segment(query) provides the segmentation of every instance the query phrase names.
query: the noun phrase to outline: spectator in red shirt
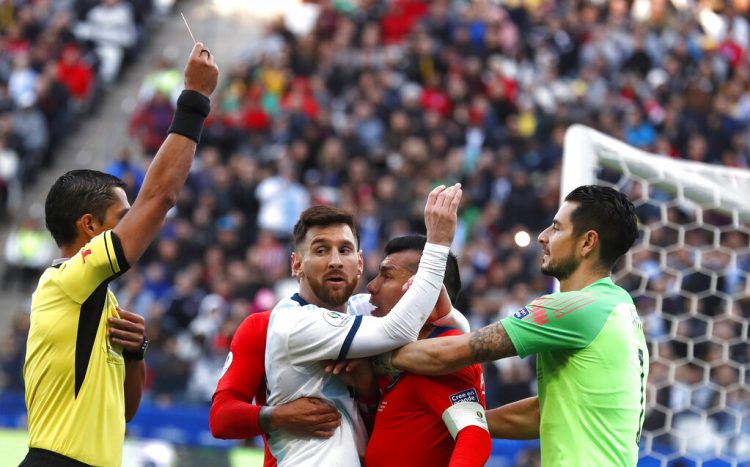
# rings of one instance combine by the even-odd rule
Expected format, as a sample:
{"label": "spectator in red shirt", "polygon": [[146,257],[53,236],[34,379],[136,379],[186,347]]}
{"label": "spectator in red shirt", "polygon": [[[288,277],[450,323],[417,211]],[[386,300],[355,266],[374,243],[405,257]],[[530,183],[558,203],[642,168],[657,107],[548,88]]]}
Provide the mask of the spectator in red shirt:
{"label": "spectator in red shirt", "polygon": [[169,97],[160,92],[156,92],[152,99],[140,105],[131,118],[129,129],[129,133],[138,140],[144,152],[149,155],[155,155],[166,136],[169,125],[174,114],[174,108],[170,102]]}
{"label": "spectator in red shirt", "polygon": [[63,47],[57,67],[57,77],[59,81],[63,83],[78,104],[86,102],[91,94],[95,77],[93,69],[83,60],[79,46],[74,43],[71,43]]}

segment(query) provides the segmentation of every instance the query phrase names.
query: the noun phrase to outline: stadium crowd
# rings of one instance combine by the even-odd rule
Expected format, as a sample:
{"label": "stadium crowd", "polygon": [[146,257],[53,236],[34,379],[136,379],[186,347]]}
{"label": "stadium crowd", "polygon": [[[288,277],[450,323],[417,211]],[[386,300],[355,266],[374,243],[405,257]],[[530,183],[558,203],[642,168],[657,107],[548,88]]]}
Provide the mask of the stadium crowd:
{"label": "stadium crowd", "polygon": [[4,219],[6,209],[17,205],[21,191],[34,182],[39,169],[52,165],[57,150],[79,120],[94,111],[97,100],[135,58],[134,50],[148,38],[149,25],[156,18],[153,0],[13,0],[0,4],[0,214]]}
{"label": "stadium crowd", "polygon": [[[385,240],[420,229],[423,201],[432,186],[462,181],[465,191],[454,249],[460,261],[464,288],[456,307],[466,313],[475,329],[506,316],[553,287],[540,272],[535,237],[558,208],[563,134],[570,123],[583,123],[640,148],[672,157],[742,168],[750,166],[750,26],[746,2],[682,2],[650,1],[487,2],[392,0],[362,0],[355,7],[349,2],[319,1],[320,13],[311,32],[295,36],[281,21],[270,24],[247,58],[224,72],[191,175],[160,236],[139,263],[115,285],[121,306],[146,317],[150,342],[148,395],[159,403],[192,402],[208,405],[235,329],[249,313],[269,309],[295,285],[289,277],[290,233],[301,211],[313,203],[331,203],[356,213],[366,265],[359,291],[376,274]],[[679,317],[692,303],[651,251],[641,247],[634,252],[633,273],[622,279],[634,290],[643,279],[653,291],[673,290],[659,315],[647,295],[637,299],[650,342],[658,344],[649,380],[658,388],[646,419],[646,430],[658,430],[670,422],[667,415],[709,410],[717,431],[733,431],[739,414],[743,432],[750,435],[750,394],[739,386],[750,350],[741,338],[750,307],[746,299],[708,326],[708,319],[724,313],[723,298],[701,301],[693,319]],[[27,180],[69,128],[71,112],[91,94],[77,95],[85,69],[91,76],[90,94],[104,77],[95,75],[94,49],[73,40],[70,18],[87,17],[76,10],[50,21],[56,28],[41,28],[59,2],[29,2],[10,15],[15,20],[3,26],[0,94],[14,108],[0,115],[0,180]],[[171,118],[179,72],[165,61],[147,78],[129,128],[143,155],[124,149],[106,169],[127,181],[132,202],[151,157],[164,139]],[[534,361],[513,358],[485,366],[488,408],[535,394]],[[0,352],[0,389],[20,388],[27,316],[19,315]],[[749,253],[733,264],[718,252],[703,261],[722,277],[714,287],[726,296],[748,289]],[[693,294],[712,289],[710,277],[693,271],[695,253],[685,250],[670,257],[670,268],[684,272],[683,290]],[[652,241],[672,242],[657,205],[640,203],[641,222],[653,229]],[[21,122],[30,121],[49,129],[49,137],[36,143]],[[722,247],[748,249],[747,233],[721,237]],[[684,241],[691,246],[712,245],[708,232],[697,231]],[[692,357],[673,374],[675,385],[662,384],[671,377],[665,361]],[[684,213],[673,207],[669,215],[675,223],[691,224]],[[514,239],[519,231],[531,234],[532,246],[519,246]],[[78,65],[67,83],[59,70]],[[30,111],[42,114],[37,119],[16,117]],[[629,195],[640,200],[639,185],[633,185]],[[53,54],[48,43],[68,44]],[[732,343],[728,356],[721,353],[726,343]],[[17,175],[7,175],[16,159]],[[17,139],[35,147],[14,146]],[[731,388],[724,398],[717,387]]]}

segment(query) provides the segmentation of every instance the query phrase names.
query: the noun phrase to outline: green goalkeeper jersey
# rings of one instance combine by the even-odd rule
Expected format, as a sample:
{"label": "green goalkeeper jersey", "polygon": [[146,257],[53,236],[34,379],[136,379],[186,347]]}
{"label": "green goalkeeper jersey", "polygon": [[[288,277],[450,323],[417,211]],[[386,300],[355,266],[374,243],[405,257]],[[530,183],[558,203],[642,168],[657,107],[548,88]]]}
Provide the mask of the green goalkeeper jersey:
{"label": "green goalkeeper jersey", "polygon": [[520,356],[524,357],[533,353],[537,354],[537,372],[541,418],[540,429],[542,466],[632,466],[637,463],[640,438],[645,406],[645,389],[649,365],[647,348],[640,320],[630,295],[608,277],[599,280],[579,291],[557,293],[541,297],[501,322]]}

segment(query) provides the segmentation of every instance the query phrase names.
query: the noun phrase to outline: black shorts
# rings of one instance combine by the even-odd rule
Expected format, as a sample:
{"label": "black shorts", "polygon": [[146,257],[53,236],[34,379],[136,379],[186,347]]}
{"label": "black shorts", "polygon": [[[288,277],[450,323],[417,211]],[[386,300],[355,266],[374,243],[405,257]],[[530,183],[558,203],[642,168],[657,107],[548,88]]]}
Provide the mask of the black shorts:
{"label": "black shorts", "polygon": [[19,465],[19,467],[90,467],[89,464],[84,463],[57,453],[43,449],[35,448],[30,448],[28,454]]}

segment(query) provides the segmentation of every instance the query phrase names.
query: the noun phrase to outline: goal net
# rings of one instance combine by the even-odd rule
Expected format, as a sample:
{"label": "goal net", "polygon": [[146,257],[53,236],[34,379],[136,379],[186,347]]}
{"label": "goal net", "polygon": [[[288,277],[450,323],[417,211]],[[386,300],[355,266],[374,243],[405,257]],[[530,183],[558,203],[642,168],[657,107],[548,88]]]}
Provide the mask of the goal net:
{"label": "goal net", "polygon": [[651,357],[644,428],[641,440],[641,465],[740,465],[750,461],[750,388],[746,382],[750,349],[747,344],[750,309],[750,171],[674,159],[644,152],[587,127],[573,124],[565,135],[561,190],[563,196],[581,184],[597,184],[611,186],[628,195],[635,205],[639,219],[640,239],[614,269],[614,280],[631,293],[642,318]]}

